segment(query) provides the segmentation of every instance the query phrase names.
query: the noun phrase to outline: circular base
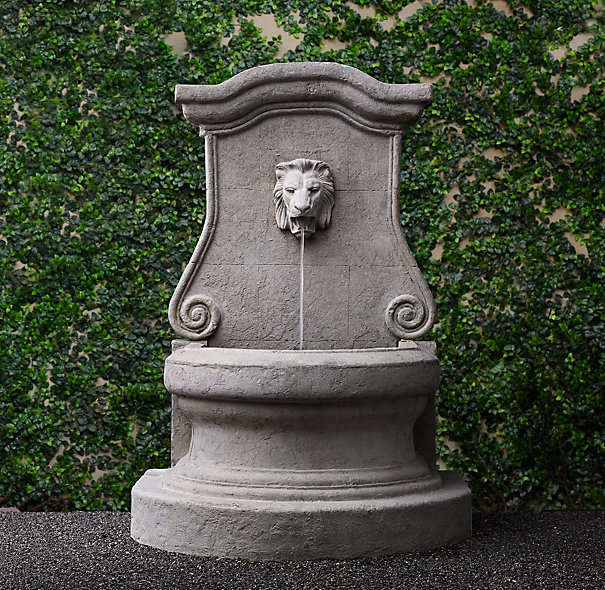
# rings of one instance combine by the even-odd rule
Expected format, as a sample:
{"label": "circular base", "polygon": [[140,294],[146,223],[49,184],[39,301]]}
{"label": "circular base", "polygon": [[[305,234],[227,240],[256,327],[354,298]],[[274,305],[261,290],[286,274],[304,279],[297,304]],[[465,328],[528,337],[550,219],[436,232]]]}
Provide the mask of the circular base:
{"label": "circular base", "polygon": [[294,560],[366,557],[393,554],[414,550],[426,550],[458,541],[471,535],[471,493],[461,477],[453,472],[438,472],[442,484],[433,490],[388,497],[338,500],[287,500],[247,497],[246,493],[211,495],[190,494],[171,483],[175,479],[173,470],[149,470],[132,489],[132,537],[141,543],[165,550],[189,554],[261,560]]}

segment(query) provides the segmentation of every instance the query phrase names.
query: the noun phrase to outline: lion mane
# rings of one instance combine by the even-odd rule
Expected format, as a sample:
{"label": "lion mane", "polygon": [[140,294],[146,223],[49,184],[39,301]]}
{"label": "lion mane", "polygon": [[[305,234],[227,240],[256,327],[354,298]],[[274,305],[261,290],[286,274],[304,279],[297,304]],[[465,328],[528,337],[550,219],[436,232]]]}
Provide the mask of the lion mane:
{"label": "lion mane", "polygon": [[283,182],[285,177],[290,171],[295,170],[303,173],[314,172],[320,182],[321,188],[319,199],[320,203],[319,212],[316,218],[316,225],[318,229],[323,229],[329,226],[331,219],[331,215],[334,202],[334,188],[332,175],[328,166],[325,162],[306,159],[296,159],[289,162],[285,162],[279,163],[276,167],[276,183],[273,191],[277,225],[281,229],[289,229],[289,215],[283,197]]}

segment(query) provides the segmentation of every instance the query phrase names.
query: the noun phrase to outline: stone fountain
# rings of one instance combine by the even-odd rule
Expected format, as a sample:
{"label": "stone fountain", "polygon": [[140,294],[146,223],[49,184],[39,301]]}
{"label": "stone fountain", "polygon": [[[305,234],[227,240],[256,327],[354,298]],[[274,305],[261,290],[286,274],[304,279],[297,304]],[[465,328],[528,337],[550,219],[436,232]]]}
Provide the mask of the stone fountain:
{"label": "stone fountain", "polygon": [[386,85],[351,67],[333,63],[272,64],[248,70],[217,86],[177,85],[176,102],[205,139],[208,208],[201,238],[169,304],[170,322],[182,339],[175,341],[165,366],[165,386],[173,395],[172,468],[148,470],[132,489],[132,536],[139,542],[169,551],[238,558],[287,560],[373,556],[426,549],[458,541],[471,533],[471,496],[459,474],[437,470],[435,452],[435,398],[440,372],[433,342],[414,341],[431,330],[435,316],[434,301],[405,240],[399,220],[399,187],[402,135],[432,101],[430,84]]}

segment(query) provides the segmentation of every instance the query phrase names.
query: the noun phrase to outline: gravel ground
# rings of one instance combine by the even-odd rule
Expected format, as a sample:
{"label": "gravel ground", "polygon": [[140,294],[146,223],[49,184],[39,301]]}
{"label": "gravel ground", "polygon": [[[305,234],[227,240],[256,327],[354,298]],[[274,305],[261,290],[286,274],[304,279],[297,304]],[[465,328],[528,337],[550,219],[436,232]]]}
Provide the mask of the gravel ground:
{"label": "gravel ground", "polygon": [[309,561],[303,562],[261,562],[188,556],[165,552],[137,544],[129,536],[130,514],[109,512],[27,513],[0,511],[0,590],[59,589],[191,589],[200,590],[223,589],[448,589],[526,589],[597,590],[605,588],[605,511],[474,514],[472,538],[453,546],[426,552],[370,559]]}

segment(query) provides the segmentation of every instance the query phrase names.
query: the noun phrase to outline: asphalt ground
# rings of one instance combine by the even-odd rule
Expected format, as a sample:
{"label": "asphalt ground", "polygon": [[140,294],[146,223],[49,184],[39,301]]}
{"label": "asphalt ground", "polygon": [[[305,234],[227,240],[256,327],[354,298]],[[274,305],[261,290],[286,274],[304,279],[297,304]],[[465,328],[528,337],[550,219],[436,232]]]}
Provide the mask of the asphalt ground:
{"label": "asphalt ground", "polygon": [[299,562],[252,562],[246,560],[187,556],[158,550],[137,544],[129,535],[130,515],[126,513],[95,512],[47,513],[25,513],[0,511],[0,590],[107,589],[231,589],[235,590],[258,589],[495,589],[605,590],[605,511],[473,514],[473,537],[455,545],[430,551],[368,559],[303,561]]}

